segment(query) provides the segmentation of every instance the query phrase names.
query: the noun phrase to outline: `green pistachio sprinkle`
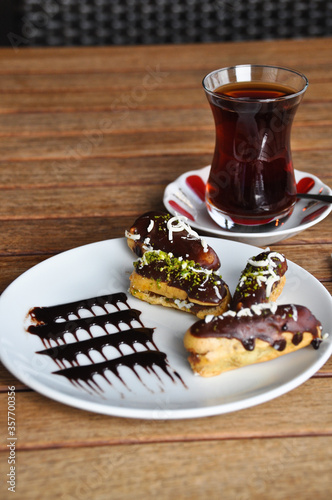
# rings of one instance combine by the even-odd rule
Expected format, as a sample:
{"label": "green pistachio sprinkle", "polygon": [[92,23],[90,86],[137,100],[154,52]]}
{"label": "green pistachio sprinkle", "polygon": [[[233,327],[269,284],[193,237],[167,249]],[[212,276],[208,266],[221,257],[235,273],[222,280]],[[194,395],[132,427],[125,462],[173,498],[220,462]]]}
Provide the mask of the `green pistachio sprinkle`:
{"label": "green pistachio sprinkle", "polygon": [[181,256],[180,258],[174,257],[172,253],[167,253],[160,250],[153,250],[144,253],[144,254],[138,261],[134,262],[134,266],[137,271],[144,268],[144,266],[154,266],[161,272],[167,272],[166,278],[168,282],[172,277],[181,280],[190,282],[192,286],[198,286],[203,283],[205,283],[207,279],[212,285],[216,285],[220,284],[221,276],[217,273],[205,270],[193,260],[184,260]]}

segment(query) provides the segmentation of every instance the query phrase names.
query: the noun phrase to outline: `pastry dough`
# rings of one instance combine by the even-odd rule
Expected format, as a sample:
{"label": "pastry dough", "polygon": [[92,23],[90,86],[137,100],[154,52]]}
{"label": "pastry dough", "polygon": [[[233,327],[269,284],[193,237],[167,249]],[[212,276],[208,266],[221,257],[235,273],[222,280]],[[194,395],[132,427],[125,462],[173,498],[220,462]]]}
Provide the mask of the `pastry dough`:
{"label": "pastry dough", "polygon": [[306,307],[298,305],[277,305],[273,303],[266,303],[253,306],[236,312],[228,311],[221,316],[215,317],[207,317],[203,320],[198,321],[189,328],[184,337],[184,345],[190,354],[188,360],[194,372],[204,377],[214,376],[227,371],[248,365],[270,360],[305,347],[311,343],[315,348],[319,347],[321,336],[321,324]]}
{"label": "pastry dough", "polygon": [[219,274],[211,270],[204,269],[195,262],[175,257],[170,253],[155,250],[145,252],[142,258],[134,263],[135,269],[130,277],[130,293],[134,296],[151,304],[157,304],[192,313],[202,319],[208,314],[217,315],[222,314],[227,308],[230,301],[230,295],[228,287],[224,282]]}

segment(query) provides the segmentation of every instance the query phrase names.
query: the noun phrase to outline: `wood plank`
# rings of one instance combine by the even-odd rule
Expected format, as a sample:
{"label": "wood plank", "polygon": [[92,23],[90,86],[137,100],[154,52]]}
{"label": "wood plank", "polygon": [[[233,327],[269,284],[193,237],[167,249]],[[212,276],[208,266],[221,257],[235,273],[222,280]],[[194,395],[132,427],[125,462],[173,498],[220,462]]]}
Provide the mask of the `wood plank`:
{"label": "wood plank", "polygon": [[1,97],[1,104],[0,113],[7,113],[40,112],[68,112],[87,111],[122,110],[126,111],[129,109],[176,109],[198,107],[202,107],[206,108],[206,99],[199,83],[197,83],[197,89],[187,89],[185,92],[185,100],[182,93],[175,89],[167,89],[159,88],[151,90],[142,88],[135,88],[130,91],[113,89],[112,91],[98,91],[90,93],[66,92],[61,92],[30,94],[14,94],[2,92]]}
{"label": "wood plank", "polygon": [[[301,245],[295,245],[287,244],[287,240],[282,246],[277,244],[272,247],[278,251],[281,251],[287,258],[312,274],[319,280],[325,282],[332,281],[332,268],[331,263],[332,243],[303,246]],[[294,288],[296,285],[294,282]]]}
{"label": "wood plank", "polygon": [[331,217],[329,216],[325,220],[318,224],[306,230],[301,233],[280,242],[277,244],[282,245],[288,244],[291,245],[316,245],[322,243],[329,244],[331,239],[330,237],[332,229],[332,224]]}
{"label": "wood plank", "polygon": [[125,229],[129,229],[135,221],[136,217],[129,216],[125,217],[89,218],[83,220],[77,219],[68,219],[64,220],[52,219],[29,221],[2,221],[1,225],[0,240],[0,254],[2,257],[12,255],[37,254],[44,254],[57,253],[74,247],[112,238],[124,237]]}
{"label": "wood plank", "polygon": [[[178,131],[168,130],[164,132],[157,131],[141,132],[122,134],[110,134],[104,131],[93,131],[70,136],[58,137],[11,137],[1,138],[0,144],[2,153],[1,162],[31,160],[45,159],[54,160],[66,160],[66,165],[73,163],[78,164],[82,159],[99,157],[120,158],[162,155],[181,155],[212,154],[214,149],[215,137],[214,129],[208,130],[184,130]],[[297,127],[293,129],[292,140],[292,151],[321,150],[332,151],[330,127],[319,125],[314,127],[308,126]]]}
{"label": "wood plank", "polygon": [[[150,88],[154,88],[158,87],[182,89],[184,88],[197,87],[197,82],[201,83],[202,79],[205,75],[205,71],[201,69],[189,69],[182,71],[167,71],[167,76],[164,72],[153,71],[151,67],[141,71],[136,71],[123,73],[116,68],[112,68],[107,72],[103,71],[90,73],[58,74],[10,74],[0,75],[0,91],[8,93],[36,93],[43,92],[47,93],[60,92],[90,92],[101,91],[106,92],[115,88],[130,91],[135,87]],[[316,71],[316,76],[315,81],[325,80],[332,76],[332,72],[325,74],[320,70]]]}
{"label": "wood plank", "polygon": [[[111,89],[107,91],[100,90],[89,92],[64,92],[14,93],[2,91],[1,96],[1,102],[0,113],[53,112],[100,111],[119,109],[175,109],[199,107],[207,108],[206,98],[202,90],[200,81],[197,81],[196,88],[188,88],[184,90],[165,88],[134,87],[130,90],[122,89]],[[307,102],[314,101],[321,103],[330,103],[332,99],[331,82],[313,82],[308,90],[305,98]]]}
{"label": "wood plank", "polygon": [[6,369],[2,363],[0,361],[0,393],[2,393],[7,394],[8,388],[8,387],[15,386],[15,391],[19,391],[26,390],[31,391],[24,383],[20,381]]}
{"label": "wood plank", "polygon": [[[314,377],[332,377],[332,359],[331,356],[328,360],[320,370],[316,373]],[[332,287],[331,288],[332,290]],[[330,292],[331,294],[331,291]]]}
{"label": "wood plank", "polygon": [[137,185],[128,185],[124,184],[116,186],[92,187],[62,188],[21,190],[16,198],[12,190],[3,190],[1,194],[2,202],[0,206],[0,219],[18,219],[25,220],[29,215],[30,219],[86,217],[130,216],[134,216],[137,212],[142,213],[159,206],[163,197],[164,185],[155,185],[153,191],[146,191],[146,197],[141,197],[141,191],[137,189]]}
{"label": "wood plank", "polygon": [[[52,113],[33,113],[21,114],[19,122],[16,114],[0,115],[0,134],[5,137],[13,135],[38,136],[59,136],[74,135],[92,132],[99,133],[125,133],[150,131],[189,130],[206,129],[214,131],[213,118],[206,102],[205,109],[166,109],[162,112],[155,110],[128,110],[124,111],[118,110],[104,112]],[[330,120],[326,105],[318,104],[309,104],[311,110],[310,115],[319,117],[319,124],[323,120]],[[310,114],[306,113],[303,119]]]}
{"label": "wood plank", "polygon": [[[276,399],[251,408],[227,414],[190,420],[190,425],[185,424],[189,421],[177,420],[151,420],[129,419],[97,414],[73,408],[59,403],[34,392],[16,392],[17,436],[17,449],[22,450],[79,446],[100,446],[130,443],[151,443],[167,441],[194,441],[198,439],[208,440],[237,439],[297,436],[326,435],[332,436],[332,425],[330,405],[330,397],[331,377],[313,378],[294,390]],[[7,405],[7,393],[0,394],[1,407],[5,409]],[[6,436],[6,419],[1,419],[2,436]],[[34,415],[38,415],[38,420],[42,423],[43,433],[35,423]],[[3,440],[0,444],[0,450],[6,450],[6,444]]]}
{"label": "wood plank", "polygon": [[[153,498],[163,499],[176,498],[197,500],[203,498],[218,500],[222,498],[236,498],[240,500],[282,500],[292,498],[326,500],[331,490],[332,437],[289,438],[271,440],[261,439],[155,444],[150,446],[132,445],[78,449],[42,450],[20,453],[17,460],[17,480],[15,498],[27,500],[54,498],[90,500],[95,497],[101,500],[118,499],[125,500]],[[2,474],[8,473],[8,466],[5,460],[1,460]],[[8,493],[5,498],[11,498]]]}
{"label": "wood plank", "polygon": [[332,169],[327,167],[331,164],[330,151],[326,150],[319,151],[314,149],[312,151],[300,150],[293,150],[292,153],[294,168],[295,168],[303,172],[308,172],[313,174],[317,176],[325,183],[332,187]]}
{"label": "wood plank", "polygon": [[1,257],[0,262],[0,292],[2,293],[4,290],[10,283],[24,272],[47,258],[50,255],[32,255],[34,256],[7,257],[5,258]]}
{"label": "wood plank", "polygon": [[[120,133],[152,131],[187,130],[214,130],[214,124],[212,114],[209,109],[207,102],[202,101],[202,107],[193,107],[189,109],[164,109],[162,113],[158,110],[149,110],[131,109],[125,111],[119,110],[92,112],[51,113],[22,113],[18,121],[17,114],[0,114],[0,136],[5,137],[14,135],[31,137],[36,136],[59,136],[74,135],[78,133],[87,133],[91,131],[102,133]],[[307,125],[315,126],[320,125],[328,126],[332,124],[331,110],[332,105],[325,103],[304,101],[299,108],[294,122],[293,129],[300,126]]]}
{"label": "wood plank", "polygon": [[[57,92],[75,91],[80,92],[84,91],[91,92],[99,90],[106,91],[113,88],[122,89],[131,89],[138,86],[142,86],[151,88],[156,87],[183,89],[198,86],[211,67],[193,69],[189,68],[179,70],[175,69],[165,71],[158,70],[157,65],[153,71],[151,67],[140,71],[133,70],[123,73],[115,67],[93,72],[87,72],[82,69],[82,73],[68,73],[62,74],[52,73],[51,67],[48,74],[30,74],[26,73],[18,74],[0,74],[0,92],[18,93]],[[305,61],[301,63],[301,70],[309,80],[309,84],[332,81],[332,65],[317,65],[313,60],[310,64]]]}
{"label": "wood plank", "polygon": [[[189,154],[147,156],[127,158],[106,158],[76,157],[72,154],[71,161],[61,160],[49,160],[11,161],[9,169],[5,162],[0,163],[0,188],[24,188],[51,187],[86,185],[112,185],[124,179],[132,178],[132,172],[134,167],[136,180],[147,185],[154,185],[156,179],[155,172],[158,171],[158,180],[166,185],[174,180],[180,175],[188,171],[198,169],[210,164],[212,157],[212,152],[205,154],[193,155]],[[294,151],[293,156],[294,165],[298,170],[316,175],[324,182],[332,187],[332,170],[326,167],[332,162],[332,149],[323,151]]]}
{"label": "wood plank", "polygon": [[[66,160],[66,165],[77,164],[83,159],[97,157],[120,158],[162,155],[188,155],[213,153],[214,145],[214,133],[212,129],[208,131],[200,130],[189,131],[145,132],[118,135],[105,133],[98,135],[80,134],[68,137],[29,138],[23,137],[18,138],[12,137],[1,139],[2,161],[15,161],[45,159],[54,160]],[[328,129],[324,133],[324,127],[319,127],[311,132],[320,143],[315,142],[316,149],[326,146],[329,150]],[[311,141],[315,141],[311,135]]]}
{"label": "wood plank", "polygon": [[[79,157],[71,156],[70,161],[62,160],[51,161],[45,160],[11,162],[9,169],[7,163],[0,163],[0,188],[34,188],[70,186],[74,187],[80,185],[94,186],[113,185],[119,182],[123,184],[125,180],[141,183],[150,187],[156,183],[156,172],[158,172],[158,183],[162,183],[166,186],[184,172],[201,168],[209,164],[211,160],[212,154],[203,155],[160,155],[148,157],[114,158],[103,158]],[[332,149],[330,155],[332,161]]]}
{"label": "wood plank", "polygon": [[[165,45],[130,47],[129,51],[127,47],[98,47],[98,52],[92,47],[71,47],[39,49],[35,48],[25,48],[23,43],[16,51],[10,48],[1,48],[0,56],[3,63],[0,67],[0,74],[40,74],[96,72],[106,72],[110,71],[125,72],[145,71],[149,68],[160,67],[163,71],[170,70],[204,69],[209,70],[236,64],[247,64],[248,60],[257,64],[273,64],[301,68],[301,64],[329,65],[332,43],[331,38],[315,38],[308,40],[280,40],[199,44]],[[306,55],[302,58],[299,54]]]}

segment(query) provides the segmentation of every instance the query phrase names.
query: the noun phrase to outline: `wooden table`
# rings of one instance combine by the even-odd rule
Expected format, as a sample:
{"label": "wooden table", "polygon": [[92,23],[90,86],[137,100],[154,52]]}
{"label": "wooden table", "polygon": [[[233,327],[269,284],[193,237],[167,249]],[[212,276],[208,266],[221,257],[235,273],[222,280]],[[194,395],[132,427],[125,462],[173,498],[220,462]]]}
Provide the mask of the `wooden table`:
{"label": "wooden table", "polygon": [[[209,164],[214,146],[214,124],[201,84],[202,76],[219,67],[250,62],[274,64],[297,68],[309,77],[310,86],[296,117],[292,137],[293,157],[296,169],[312,172],[332,187],[332,39],[302,40],[198,45],[103,48],[5,49],[0,50],[0,135],[1,139],[0,176],[0,292],[25,270],[59,252],[92,242],[120,237],[140,213],[152,209],[163,209],[162,198],[165,186],[183,172]],[[1,498],[13,498],[3,480],[9,471],[7,440],[7,387],[16,386],[17,462],[16,499],[147,499],[151,498],[212,499],[328,499],[332,492],[332,430],[331,391],[332,363],[331,359],[306,383],[281,397],[256,407],[224,415],[189,420],[149,421],[103,416],[60,404],[31,390],[1,367]],[[332,218],[328,216],[323,222],[299,235],[272,246],[311,273],[332,293]]]}

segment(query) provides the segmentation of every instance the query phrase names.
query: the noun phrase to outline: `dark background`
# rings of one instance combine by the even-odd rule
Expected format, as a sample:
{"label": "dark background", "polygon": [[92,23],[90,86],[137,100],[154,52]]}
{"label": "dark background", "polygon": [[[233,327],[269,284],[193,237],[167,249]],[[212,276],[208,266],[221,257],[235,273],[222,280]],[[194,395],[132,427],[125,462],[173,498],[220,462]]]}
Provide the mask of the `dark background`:
{"label": "dark background", "polygon": [[324,37],[332,35],[332,0],[307,0],[303,1],[283,0],[110,0],[0,0],[0,45],[5,46],[31,46],[126,45],[210,42],[240,40],[253,40],[287,38]]}

